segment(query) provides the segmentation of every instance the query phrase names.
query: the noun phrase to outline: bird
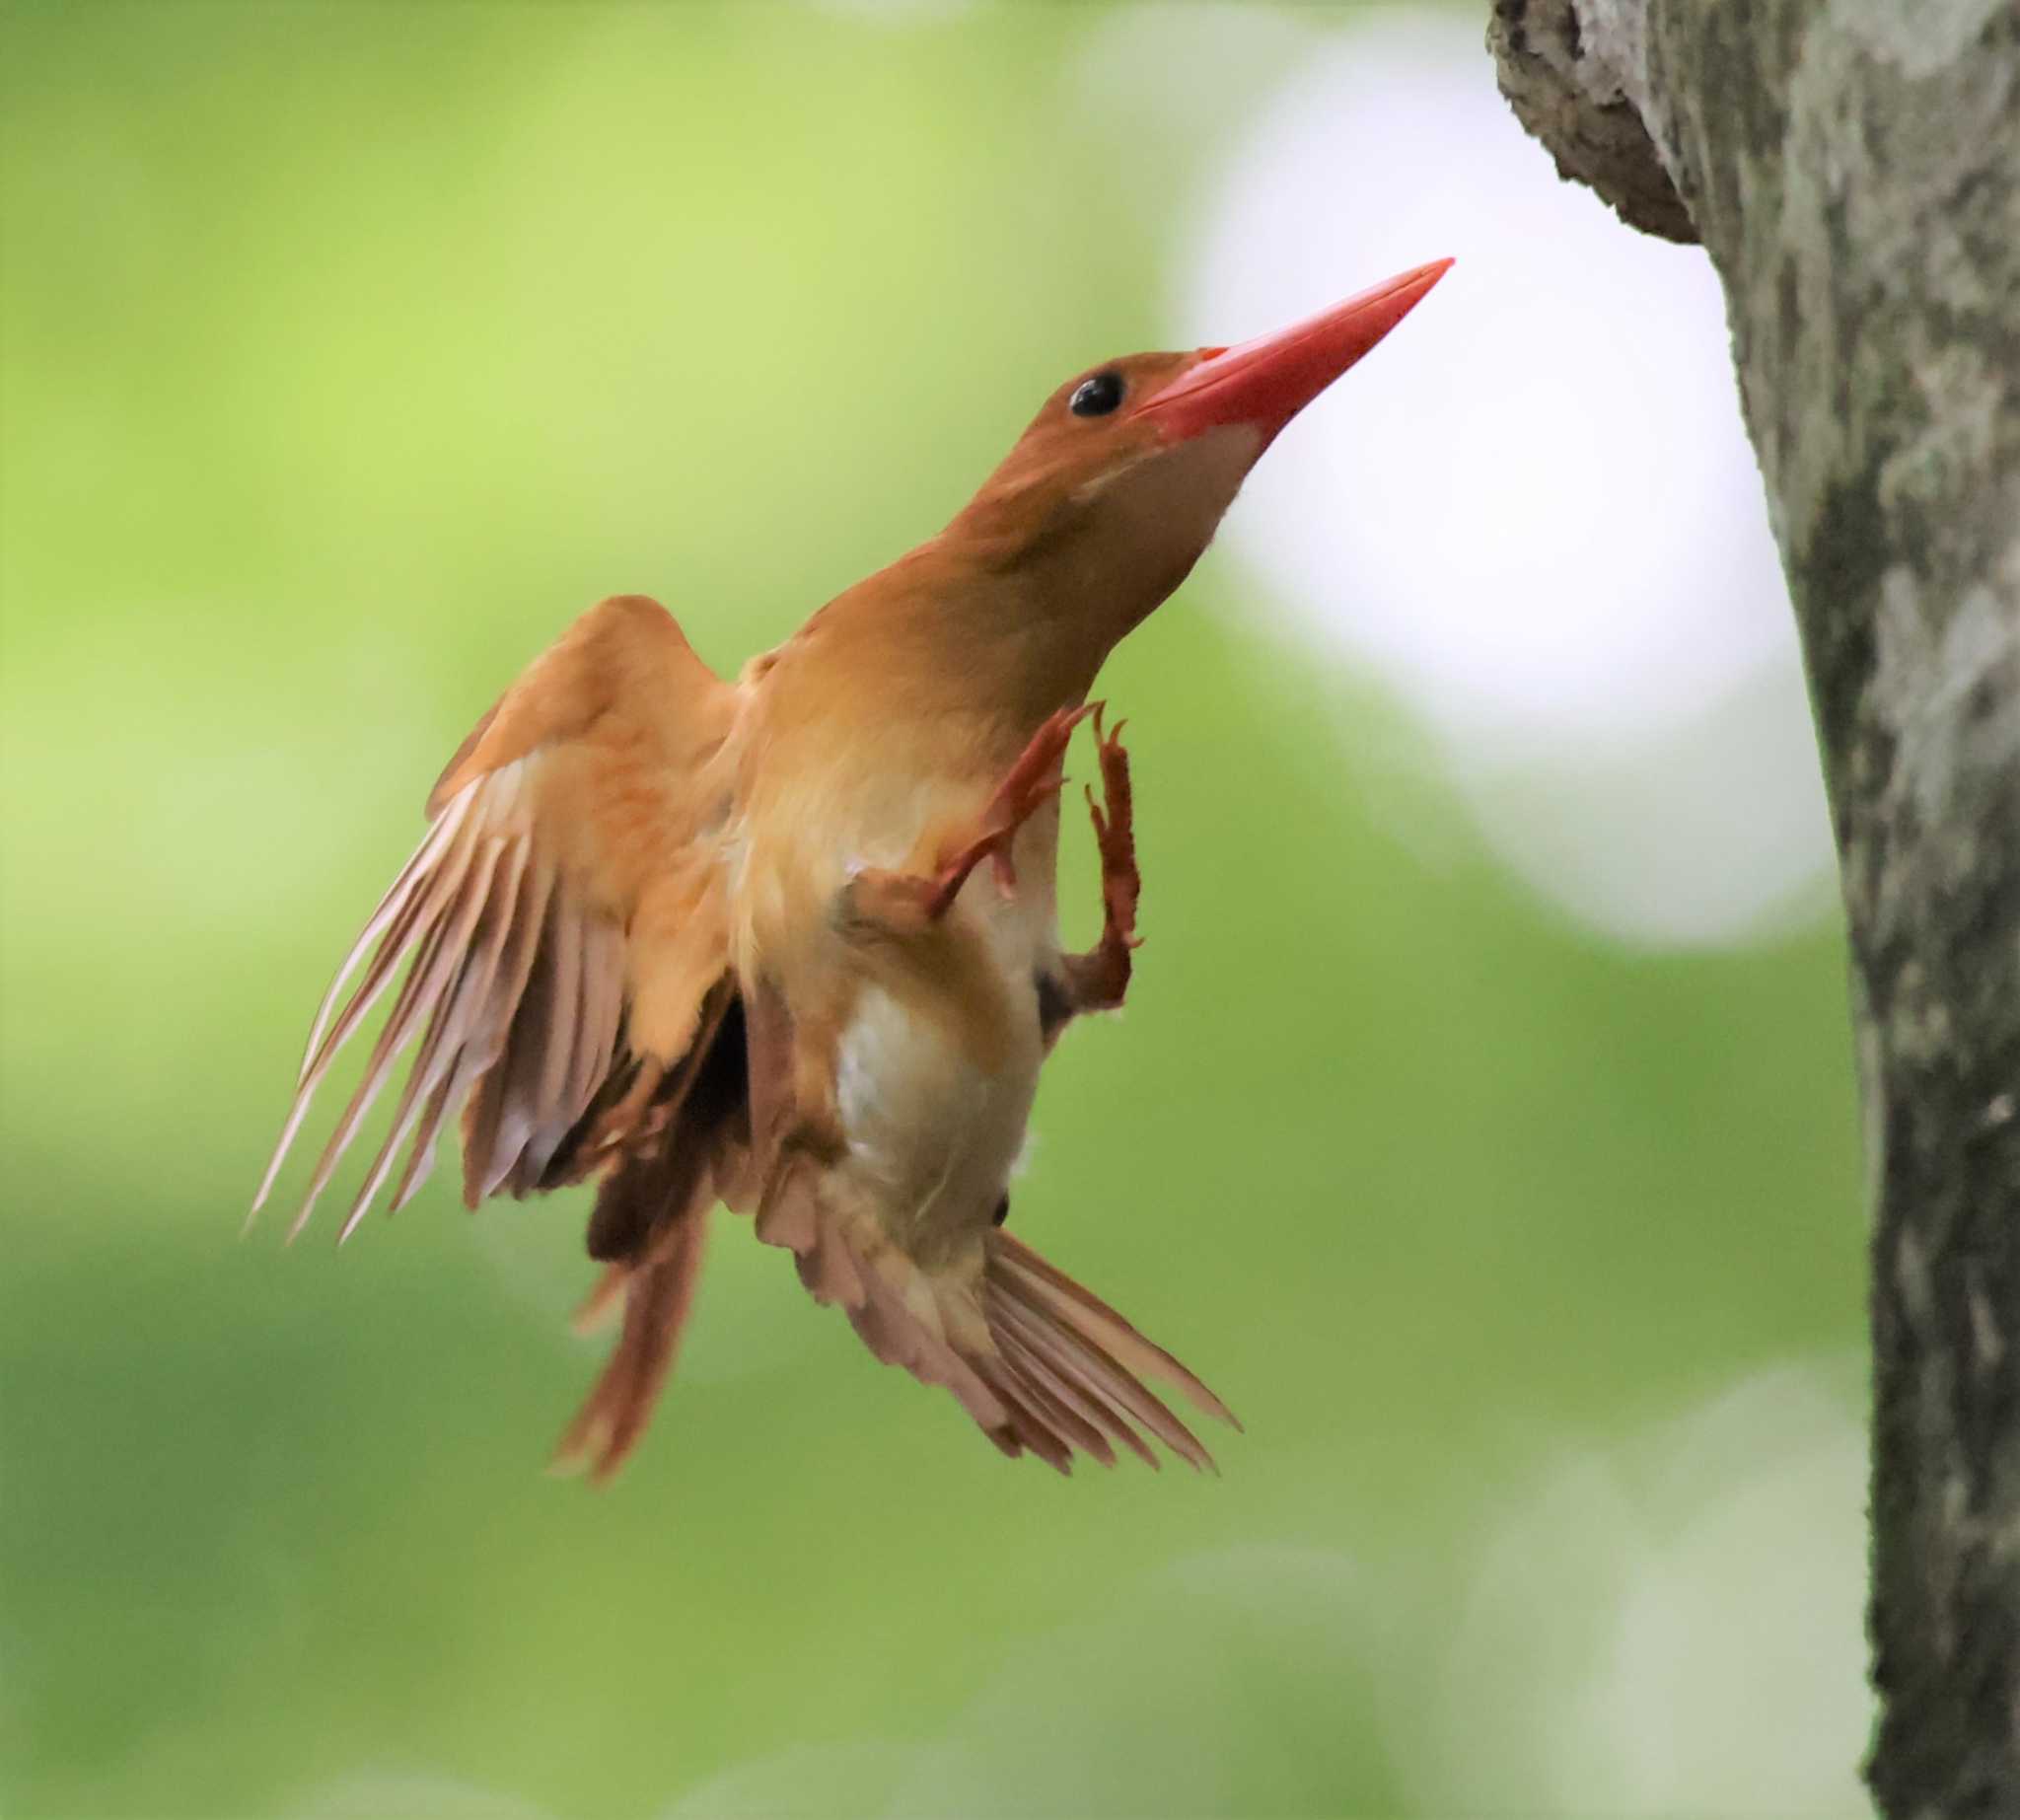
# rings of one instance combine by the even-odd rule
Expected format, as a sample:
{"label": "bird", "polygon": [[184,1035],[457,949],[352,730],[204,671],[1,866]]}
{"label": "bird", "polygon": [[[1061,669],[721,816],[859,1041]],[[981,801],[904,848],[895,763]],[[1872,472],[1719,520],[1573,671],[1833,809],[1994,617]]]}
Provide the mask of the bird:
{"label": "bird", "polygon": [[[668,610],[639,594],[603,599],[517,678],[457,748],[426,799],[427,831],[350,947],[314,1019],[292,1104],[252,1208],[259,1213],[332,1063],[390,990],[391,1007],[311,1177],[289,1237],[299,1233],[412,1043],[386,1135],[338,1230],[347,1239],[390,1181],[396,1210],[428,1177],[444,1123],[459,1112],[465,1203],[596,1182],[586,1248],[602,1269],[577,1323],[617,1322],[616,1342],[555,1456],[607,1480],[635,1449],[675,1360],[716,1206],[752,1217],[758,1239],[789,1253],[815,1301],[839,1307],[874,1355],[949,1392],[998,1450],[1069,1470],[1075,1459],[1214,1462],[1167,1395],[1240,1427],[1198,1376],[1008,1229],[1010,1186],[1044,1061],[1075,1017],[1120,1007],[1131,982],[1140,888],[1128,750],[1091,693],[1106,656],[1187,579],[1253,467],[1289,421],[1395,328],[1453,263],[1443,258],[1402,273],[1285,329],[1237,345],[1123,356],[1079,373],[1054,390],[1005,458],[941,532],[818,609],[796,633],[726,681],[702,662]],[[1101,868],[1103,932],[1086,952],[1061,951],[1054,890],[1065,749],[1087,721],[1103,793],[1085,792]]]}

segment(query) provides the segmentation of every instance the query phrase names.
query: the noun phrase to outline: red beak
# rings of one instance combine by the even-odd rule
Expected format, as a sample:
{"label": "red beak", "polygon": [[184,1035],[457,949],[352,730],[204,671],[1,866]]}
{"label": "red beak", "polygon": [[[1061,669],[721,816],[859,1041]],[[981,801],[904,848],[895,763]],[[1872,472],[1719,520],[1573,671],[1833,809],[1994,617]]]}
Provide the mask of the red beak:
{"label": "red beak", "polygon": [[1201,360],[1140,405],[1140,413],[1157,421],[1170,441],[1182,441],[1216,427],[1247,424],[1262,430],[1265,445],[1308,403],[1380,341],[1422,299],[1454,261],[1445,257],[1406,272],[1285,329],[1228,348],[1202,350]]}

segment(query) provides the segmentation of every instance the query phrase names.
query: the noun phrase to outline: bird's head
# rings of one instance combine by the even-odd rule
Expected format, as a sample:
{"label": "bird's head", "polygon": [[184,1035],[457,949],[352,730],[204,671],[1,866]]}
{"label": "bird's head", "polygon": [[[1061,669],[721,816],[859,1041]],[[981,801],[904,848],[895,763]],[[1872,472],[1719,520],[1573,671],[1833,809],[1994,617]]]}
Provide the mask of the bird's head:
{"label": "bird's head", "polygon": [[1407,271],[1292,327],[1235,346],[1125,356],[1081,372],[1058,388],[949,531],[974,541],[995,567],[1029,571],[1068,614],[1079,600],[1100,603],[1112,641],[1153,610],[1184,578],[1209,542],[1250,469],[1290,420],[1391,330],[1453,262],[1445,258]]}

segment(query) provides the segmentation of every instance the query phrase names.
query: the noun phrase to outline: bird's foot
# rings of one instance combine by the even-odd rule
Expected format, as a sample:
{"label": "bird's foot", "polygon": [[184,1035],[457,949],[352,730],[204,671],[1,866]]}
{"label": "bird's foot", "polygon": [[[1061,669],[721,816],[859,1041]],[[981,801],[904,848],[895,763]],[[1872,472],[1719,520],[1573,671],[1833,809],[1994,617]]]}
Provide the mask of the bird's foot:
{"label": "bird's foot", "polygon": [[1099,712],[1100,704],[1086,704],[1078,708],[1057,710],[1041,726],[990,798],[981,815],[978,834],[944,866],[935,879],[931,915],[942,915],[975,867],[986,857],[991,863],[999,887],[1007,897],[1015,891],[1016,877],[1011,855],[1016,835],[1026,821],[1059,794],[1064,785],[1063,757],[1073,729],[1090,714]]}
{"label": "bird's foot", "polygon": [[1133,801],[1127,754],[1120,741],[1123,721],[1105,734],[1098,707],[1094,721],[1105,803],[1097,803],[1090,785],[1087,798],[1101,860],[1104,914],[1103,934],[1093,948],[1062,960],[1069,997],[1075,1010],[1114,1009],[1122,1003],[1131,975],[1131,954],[1142,943],[1134,929],[1141,885],[1133,844]]}
{"label": "bird's foot", "polygon": [[[1059,795],[1064,783],[1062,760],[1073,729],[1101,704],[1056,710],[1040,728],[981,810],[974,833],[931,875],[866,867],[850,877],[838,908],[843,924],[914,933],[943,918],[971,875],[985,860],[990,862],[999,888],[1009,897],[1017,884],[1011,853],[1018,831],[1033,815]],[[1127,846],[1126,806],[1127,782],[1124,766],[1122,839]],[[1109,760],[1104,756],[1104,779],[1109,776]]]}

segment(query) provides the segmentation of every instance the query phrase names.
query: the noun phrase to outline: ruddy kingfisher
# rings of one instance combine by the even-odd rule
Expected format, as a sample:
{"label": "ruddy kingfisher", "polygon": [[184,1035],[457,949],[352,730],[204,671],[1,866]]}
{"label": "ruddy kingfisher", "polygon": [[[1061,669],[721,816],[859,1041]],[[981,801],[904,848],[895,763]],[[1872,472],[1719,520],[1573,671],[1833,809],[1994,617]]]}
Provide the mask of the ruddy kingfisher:
{"label": "ruddy kingfisher", "polygon": [[[1120,1006],[1130,982],[1139,890],[1127,755],[1090,693],[1108,652],[1185,581],[1258,459],[1293,416],[1388,333],[1449,268],[1444,259],[1403,273],[1289,328],[1241,345],[1112,359],[1060,385],[976,494],[938,535],[835,598],[728,684],[701,662],[667,610],[640,595],[611,597],[586,613],[483,714],[433,786],[425,836],[367,922],[316,1015],[293,1104],[253,1208],[264,1202],[332,1060],[397,980],[390,1012],[308,1186],[296,1233],[416,1037],[388,1132],[339,1230],[347,1238],[390,1179],[395,1209],[422,1185],[444,1121],[460,1109],[466,1203],[597,1180],[587,1249],[606,1268],[583,1317],[623,1312],[616,1346],[559,1450],[607,1477],[635,1446],[676,1354],[715,1203],[753,1215],[758,1239],[788,1250],[815,1300],[839,1306],[875,1355],[949,1390],[996,1446],[1067,1469],[1076,1452],[1113,1464],[1118,1446],[1157,1464],[1152,1438],[1198,1467],[1210,1457],[1152,1383],[1233,1421],[1201,1380],[1008,1230],[1009,1187],[1045,1057],[1075,1016]],[[1103,796],[1087,795],[1101,862],[1104,928],[1087,952],[1061,952],[1053,896],[1064,752],[1081,721],[1090,720]]]}

